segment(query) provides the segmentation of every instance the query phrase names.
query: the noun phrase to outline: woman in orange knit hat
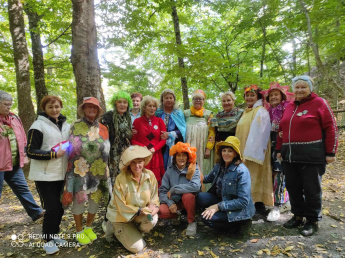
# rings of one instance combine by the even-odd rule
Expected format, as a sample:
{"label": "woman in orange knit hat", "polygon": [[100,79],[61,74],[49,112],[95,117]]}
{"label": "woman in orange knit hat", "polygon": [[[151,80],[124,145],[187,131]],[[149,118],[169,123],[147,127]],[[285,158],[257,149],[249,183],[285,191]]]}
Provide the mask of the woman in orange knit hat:
{"label": "woman in orange knit hat", "polygon": [[195,221],[195,196],[200,190],[201,185],[200,172],[197,164],[196,163],[196,147],[191,147],[189,143],[178,142],[176,145],[172,146],[169,153],[173,158],[172,164],[167,169],[163,177],[161,185],[159,189],[159,198],[161,204],[159,210],[159,217],[163,219],[174,219],[173,224],[179,224],[178,213],[184,208],[187,212],[188,227],[185,234],[191,236],[196,234],[197,225]]}

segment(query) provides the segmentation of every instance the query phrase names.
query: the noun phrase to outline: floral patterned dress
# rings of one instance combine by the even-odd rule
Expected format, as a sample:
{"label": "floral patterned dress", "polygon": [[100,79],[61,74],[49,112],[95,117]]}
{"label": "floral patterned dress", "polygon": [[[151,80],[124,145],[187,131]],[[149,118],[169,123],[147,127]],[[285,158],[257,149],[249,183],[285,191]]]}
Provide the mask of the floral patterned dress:
{"label": "floral patterned dress", "polygon": [[69,140],[70,141],[68,165],[65,180],[65,184],[62,199],[62,203],[65,208],[69,206],[73,201],[75,195],[78,204],[85,203],[88,199],[88,195],[91,194],[91,198],[95,203],[99,204],[103,196],[108,199],[111,188],[108,165],[109,150],[110,148],[109,136],[107,128],[96,120],[93,124],[86,120],[87,119],[81,118],[71,125]]}

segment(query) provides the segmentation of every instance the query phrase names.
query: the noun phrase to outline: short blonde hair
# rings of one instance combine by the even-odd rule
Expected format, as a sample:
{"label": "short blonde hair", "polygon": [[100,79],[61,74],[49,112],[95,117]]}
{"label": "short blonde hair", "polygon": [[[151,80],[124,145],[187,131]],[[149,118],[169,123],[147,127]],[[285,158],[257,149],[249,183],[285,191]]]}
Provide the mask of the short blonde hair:
{"label": "short blonde hair", "polygon": [[164,109],[163,102],[164,97],[169,94],[173,95],[174,99],[175,103],[174,101],[174,105],[173,109],[177,109],[178,108],[178,104],[176,100],[176,96],[173,90],[169,89],[164,89],[166,90],[163,90],[160,96],[160,103],[159,107],[162,109]]}
{"label": "short blonde hair", "polygon": [[159,104],[158,99],[148,95],[146,96],[145,96],[141,102],[140,109],[141,112],[141,116],[144,116],[145,114],[147,104],[150,104],[148,103],[153,102],[156,106],[158,110]]}
{"label": "short blonde hair", "polygon": [[236,98],[234,93],[230,91],[226,91],[228,92],[221,93],[220,96],[221,100],[226,96],[230,96],[233,101],[234,101],[234,103]]}

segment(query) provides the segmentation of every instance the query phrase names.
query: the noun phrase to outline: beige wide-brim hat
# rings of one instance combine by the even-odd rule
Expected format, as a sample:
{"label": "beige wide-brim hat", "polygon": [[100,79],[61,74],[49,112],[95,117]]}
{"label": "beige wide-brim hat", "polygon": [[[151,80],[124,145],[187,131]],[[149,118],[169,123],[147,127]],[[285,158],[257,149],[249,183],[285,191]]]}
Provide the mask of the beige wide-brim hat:
{"label": "beige wide-brim hat", "polygon": [[132,161],[136,159],[141,158],[145,159],[144,165],[146,166],[150,161],[152,157],[152,153],[145,147],[137,145],[133,145],[129,147],[122,153],[122,154],[120,158],[119,167],[119,168],[122,172],[126,172],[128,167]]}
{"label": "beige wide-brim hat", "polygon": [[93,97],[85,97],[83,101],[83,103],[78,106],[77,113],[80,117],[84,117],[85,115],[83,110],[83,106],[88,103],[92,104],[98,107],[99,112],[98,113],[96,119],[97,119],[102,116],[104,112],[100,105],[99,100],[97,98]]}
{"label": "beige wide-brim hat", "polygon": [[227,146],[232,147],[239,156],[240,160],[243,160],[242,157],[240,150],[240,141],[237,137],[233,136],[228,136],[225,141],[222,141],[216,144],[216,152],[218,153],[219,148],[222,146]]}

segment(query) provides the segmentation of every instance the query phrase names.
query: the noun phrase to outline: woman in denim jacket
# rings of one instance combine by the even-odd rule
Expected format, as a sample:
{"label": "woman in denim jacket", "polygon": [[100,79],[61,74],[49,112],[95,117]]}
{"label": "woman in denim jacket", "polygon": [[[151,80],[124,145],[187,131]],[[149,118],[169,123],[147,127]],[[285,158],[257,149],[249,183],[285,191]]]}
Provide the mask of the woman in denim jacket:
{"label": "woman in denim jacket", "polygon": [[197,205],[203,209],[205,209],[202,213],[202,220],[208,227],[225,230],[230,230],[241,234],[244,228],[251,225],[251,219],[255,213],[255,209],[251,195],[251,182],[249,170],[242,162],[242,157],[240,151],[240,141],[235,136],[230,136],[225,141],[219,142],[216,146],[216,151],[220,158],[219,162],[215,165],[212,171],[204,178],[203,183],[213,183],[209,191],[199,193],[197,197]]}

